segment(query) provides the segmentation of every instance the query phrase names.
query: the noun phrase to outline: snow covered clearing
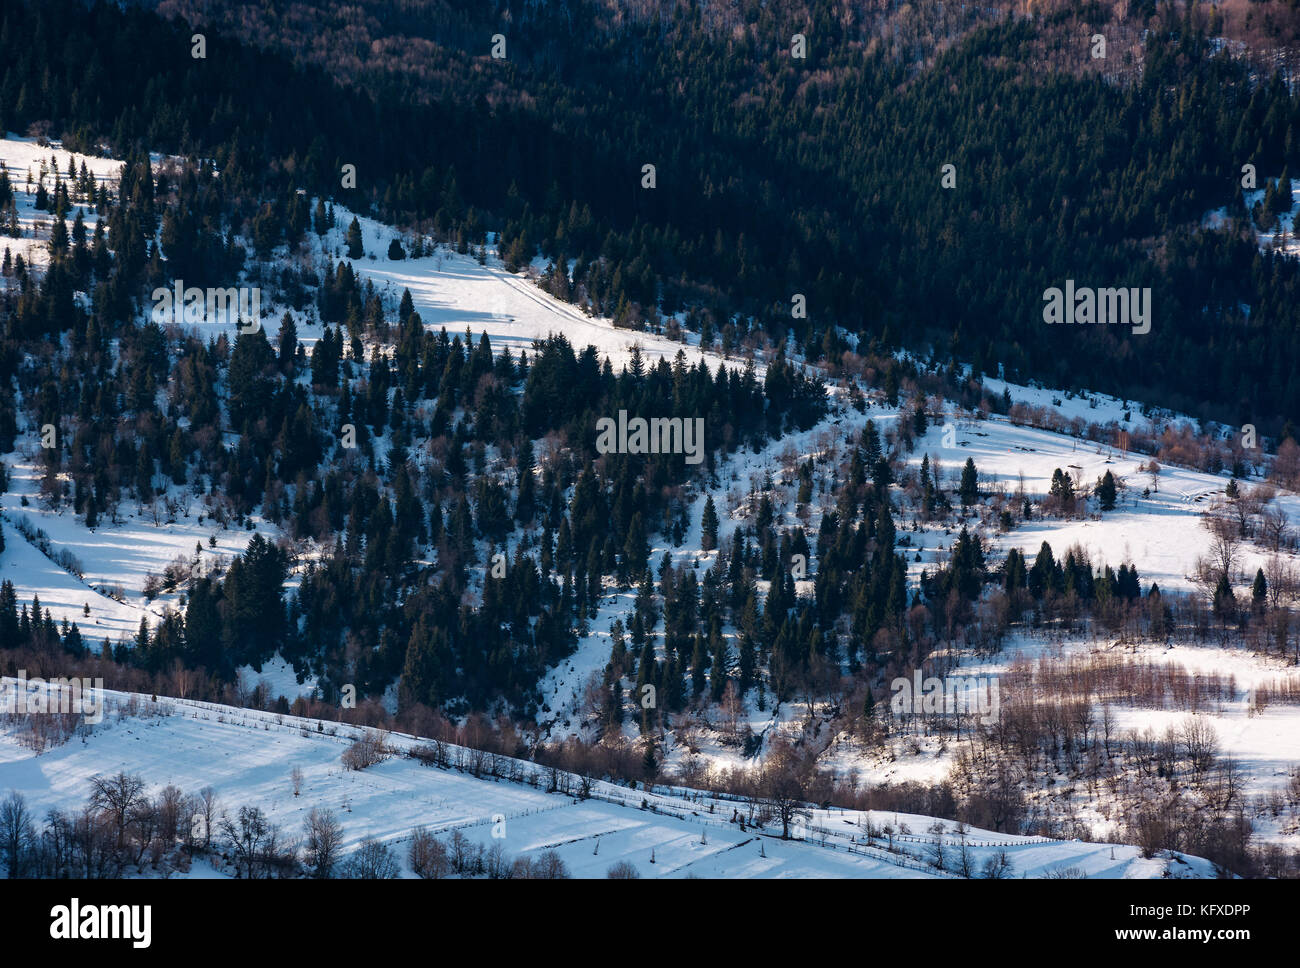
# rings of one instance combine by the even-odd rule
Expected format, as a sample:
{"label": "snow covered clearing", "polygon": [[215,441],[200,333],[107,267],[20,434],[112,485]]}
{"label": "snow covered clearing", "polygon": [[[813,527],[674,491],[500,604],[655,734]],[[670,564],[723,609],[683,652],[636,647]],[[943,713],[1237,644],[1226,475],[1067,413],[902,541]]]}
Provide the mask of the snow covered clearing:
{"label": "snow covered clearing", "polygon": [[[749,818],[749,804],[686,790],[650,792],[593,781],[589,796],[547,792],[547,769],[520,763],[538,774],[539,786],[427,766],[400,754],[361,771],[345,770],[339,756],[363,728],[203,703],[109,692],[104,695],[108,712],[101,725],[39,755],[19,743],[12,725],[0,734],[0,790],[21,792],[38,817],[50,809],[73,809],[85,802],[91,776],[124,772],[142,776],[151,795],[168,783],[190,793],[211,785],[223,810],[232,813],[242,806],[259,806],[271,821],[295,835],[312,807],[333,809],[343,825],[345,852],[371,836],[405,854],[405,844],[417,825],[444,836],[455,830],[489,847],[499,841],[511,857],[555,849],[575,877],[601,877],[618,860],[631,863],[642,877],[952,877],[931,865],[937,839],[951,855],[965,841],[973,864],[980,865],[1003,850],[1012,863],[1009,876],[1034,878],[1072,873],[1101,878],[1213,876],[1209,863],[1182,855],[1142,858],[1136,847],[1011,836],[946,824],[944,834],[933,833],[934,819],[919,816],[813,809],[796,823],[792,840],[781,840],[779,820],[757,828],[732,822],[733,811]],[[388,733],[386,741],[397,755],[420,744],[415,737]],[[296,766],[304,776],[296,796],[291,775]],[[197,864],[190,874],[213,874],[211,867]]]}

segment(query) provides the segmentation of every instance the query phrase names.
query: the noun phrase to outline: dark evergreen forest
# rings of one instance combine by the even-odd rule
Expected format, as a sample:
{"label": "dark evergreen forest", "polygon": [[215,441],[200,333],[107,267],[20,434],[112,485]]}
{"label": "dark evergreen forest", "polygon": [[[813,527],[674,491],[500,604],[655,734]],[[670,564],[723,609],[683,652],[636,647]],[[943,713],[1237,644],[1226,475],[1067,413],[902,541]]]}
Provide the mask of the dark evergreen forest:
{"label": "dark evergreen forest", "polygon": [[[12,130],[43,121],[71,147],[169,150],[214,159],[227,195],[277,196],[266,230],[273,237],[292,230],[291,193],[301,187],[471,245],[493,230],[516,264],[533,254],[578,260],[569,295],[634,327],[687,305],[709,338],[735,342],[753,327],[781,337],[789,327],[811,361],[843,349],[826,331],[838,326],[876,348],[907,346],[1065,388],[1088,386],[1278,432],[1298,407],[1296,266],[1258,252],[1240,233],[1197,231],[1204,212],[1225,205],[1239,214],[1242,165],[1255,164],[1263,184],[1297,167],[1296,104],[1280,77],[1261,76],[1208,43],[1217,21],[1195,5],[1136,4],[1124,27],[1146,26],[1140,77],[1127,84],[1080,70],[1067,49],[1044,67],[1041,44],[1053,17],[974,26],[926,65],[890,56],[832,1],[743,6],[744,32],[717,30],[700,11],[610,19],[600,3],[452,5],[412,15],[411,29],[432,38],[425,86],[360,59],[360,84],[339,86],[314,67],[212,35],[205,61],[190,57],[190,28],[139,11],[58,0],[6,6],[0,26],[4,65],[0,120]],[[1155,319],[1150,335],[1043,326],[1041,293],[1067,278],[1152,288]],[[490,36],[501,29],[509,40],[508,57],[491,59]],[[790,57],[789,36],[807,29],[808,57]],[[339,189],[342,164],[357,165],[358,188]],[[808,296],[808,318],[790,320],[793,293]],[[642,164],[656,165],[656,189],[640,188]],[[955,165],[956,188],[939,185],[944,164]],[[1095,29],[1119,31],[1098,4]]]}

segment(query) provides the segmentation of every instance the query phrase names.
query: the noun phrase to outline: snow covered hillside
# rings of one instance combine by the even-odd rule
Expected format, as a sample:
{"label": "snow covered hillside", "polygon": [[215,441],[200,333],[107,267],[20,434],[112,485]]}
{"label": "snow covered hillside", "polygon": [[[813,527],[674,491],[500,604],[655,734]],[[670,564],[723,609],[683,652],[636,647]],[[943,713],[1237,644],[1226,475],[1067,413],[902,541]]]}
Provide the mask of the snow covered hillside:
{"label": "snow covered hillside", "polygon": [[[334,810],[343,825],[345,853],[369,837],[389,845],[401,856],[414,828],[422,826],[442,838],[456,831],[488,848],[499,842],[512,857],[555,850],[575,877],[602,877],[611,865],[625,860],[643,877],[766,878],[782,877],[955,878],[954,860],[965,846],[971,868],[977,871],[1004,852],[1010,864],[1003,876],[1117,878],[1214,876],[1206,861],[1178,854],[1143,858],[1135,847],[1011,836],[944,823],[939,834],[931,817],[813,808],[796,821],[791,840],[781,840],[779,820],[754,826],[754,803],[671,787],[652,792],[595,781],[584,795],[579,778],[565,778],[570,793],[550,792],[551,771],[533,764],[494,759],[496,774],[521,773],[522,781],[429,766],[405,755],[423,744],[412,736],[385,734],[394,756],[363,770],[344,769],[342,752],[367,730],[358,727],[195,702],[107,692],[105,721],[38,755],[18,741],[18,723],[10,721],[0,734],[0,794],[20,792],[38,817],[50,809],[75,810],[86,800],[92,775],[139,774],[151,796],[170,783],[189,793],[211,785],[222,810],[232,814],[242,806],[259,806],[270,820],[295,837],[311,808]],[[190,876],[217,876],[212,864],[195,863]],[[0,706],[14,693],[15,680],[4,679]],[[947,854],[946,871],[935,867],[936,849]],[[448,757],[472,761],[472,753],[452,748]],[[292,777],[301,769],[298,793]]]}
{"label": "snow covered hillside", "polygon": [[[1004,829],[1138,842],[1125,806],[1142,801],[1148,747],[1174,750],[1155,772],[1177,792],[1195,785],[1197,815],[1249,812],[1255,837],[1277,851],[1300,845],[1294,652],[1287,616],[1300,599],[1297,479],[1275,474],[1277,443],[1242,445],[1239,430],[1113,397],[973,376],[963,366],[860,346],[817,357],[755,335],[724,352],[680,313],[643,331],[627,330],[541,289],[542,260],[510,273],[489,238],[462,251],[297,192],[290,201],[318,213],[289,246],[229,232],[239,287],[260,287],[260,333],[239,333],[229,311],[156,328],[152,305],[137,303],[135,321],[164,360],[141,392],[125,378],[142,351],[124,334],[102,356],[125,406],[111,420],[118,443],[155,428],[150,451],[91,449],[91,386],[57,412],[74,442],[44,447],[38,396],[58,396],[39,352],[27,351],[0,507],[5,539],[0,570],[24,610],[38,602],[76,658],[107,644],[119,664],[177,676],[158,689],[286,710],[297,697],[333,704],[346,684],[390,718],[433,710],[462,726],[479,713],[520,732],[522,748],[566,744],[629,756],[602,777],[662,779],[713,791],[794,751],[841,803],[871,807],[966,782],[972,755],[1009,735],[882,716],[893,676],[913,669],[1003,679],[1009,706],[1038,715],[1059,679],[1131,663],[1144,682],[1165,678],[1193,692],[1213,682],[1213,701],[1081,687],[1070,698],[1085,726],[1062,747],[1052,714],[1007,783],[1021,799]],[[530,785],[430,769],[398,756],[359,772],[341,768],[338,748],[352,728],[160,698],[166,716],[125,715],[88,737],[31,757],[15,742],[3,769],[40,809],[73,807],[95,769],[138,771],[151,786],[215,787],[230,808],[252,803],[294,831],[312,805],[340,810],[353,847],[370,837],[396,845],[418,824],[488,840],[497,815],[508,817],[507,849],[526,855],[554,847],[575,873],[599,875],[615,860],[656,856],[642,876],[949,876],[928,862],[963,841],[950,821],[890,812],[815,811],[796,842],[774,841],[722,793],[643,794],[601,781],[579,803]],[[640,466],[615,487],[613,458],[593,457],[582,421],[517,420],[553,334],[611,364],[610,377],[684,401],[690,365],[708,363],[699,385],[744,372],[746,425],[730,410],[700,471],[656,480]],[[186,608],[241,557],[255,534],[284,557],[271,587],[292,632],[234,662],[209,692],[177,687],[204,632],[209,665],[259,618],[224,591],[190,616]],[[1204,874],[1212,863],[1139,857],[1137,849],[966,832],[976,869],[1005,847],[1026,876]],[[17,247],[36,276],[57,270],[35,200],[69,164],[61,150],[11,136],[0,142],[21,215]],[[572,630],[547,623],[536,602],[485,624],[497,670],[462,692],[482,649],[464,619],[502,601],[487,567],[500,550],[540,602],[543,588]],[[1118,610],[1077,588],[1121,567],[1138,586]],[[1016,556],[1057,568],[1061,587],[1008,583]],[[1199,768],[1180,736],[1212,730],[1218,773]],[[87,182],[110,190],[121,162],[72,157]],[[970,536],[979,544],[979,571],[969,589],[948,584]],[[816,408],[795,417],[791,372],[815,374]],[[233,387],[285,408],[283,419],[258,422]],[[670,706],[638,706],[631,696],[656,675]],[[400,542],[361,522],[376,507],[385,524],[401,514]],[[505,694],[502,669],[544,654]],[[949,802],[921,810],[1003,824]],[[1123,736],[1100,756],[1094,723]],[[593,515],[582,475],[609,497]],[[569,383],[532,412],[559,413]],[[410,620],[438,591],[438,620]],[[359,452],[339,431],[372,426]],[[615,512],[648,520],[603,533]],[[455,356],[437,357],[439,329],[454,338]],[[1206,843],[1174,845],[1227,864]],[[448,631],[463,638],[456,659],[442,653]],[[303,790],[285,793],[286,778],[300,765]],[[152,157],[160,177],[183,161]],[[965,808],[989,801],[967,784]],[[1233,523],[1230,550],[1214,521]],[[351,304],[330,303],[338,279]],[[524,501],[523,481],[546,490]],[[107,462],[113,481],[89,473]]]}

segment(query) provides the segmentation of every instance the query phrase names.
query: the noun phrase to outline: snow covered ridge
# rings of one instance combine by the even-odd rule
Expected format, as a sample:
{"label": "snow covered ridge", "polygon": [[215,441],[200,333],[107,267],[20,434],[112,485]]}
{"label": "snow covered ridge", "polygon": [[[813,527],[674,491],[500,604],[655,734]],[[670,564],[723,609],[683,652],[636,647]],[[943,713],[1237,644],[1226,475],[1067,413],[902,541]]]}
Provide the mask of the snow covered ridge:
{"label": "snow covered ridge", "polygon": [[[817,808],[714,795],[683,788],[636,789],[584,778],[533,763],[396,733],[213,704],[105,691],[106,722],[95,728],[80,727],[76,739],[37,753],[17,741],[18,724],[0,721],[0,792],[21,794],[31,816],[79,811],[93,791],[92,778],[140,777],[135,801],[181,811],[172,844],[158,847],[156,833],[141,846],[139,827],[125,832],[133,859],[115,876],[245,876],[238,847],[223,843],[224,831],[242,832],[255,806],[282,854],[305,858],[311,845],[308,818],[330,810],[338,824],[338,870],[355,872],[383,846],[397,869],[365,869],[372,874],[412,877],[413,844],[428,849],[430,834],[454,858],[484,857],[485,869],[467,867],[462,876],[508,876],[501,856],[527,861],[533,877],[548,865],[577,877],[624,877],[1047,878],[1212,877],[1214,868],[1203,859],[1175,853],[1143,857],[1137,847],[1005,835],[915,815]],[[363,770],[346,769],[343,753],[366,738],[388,754]],[[790,839],[781,839],[783,815],[789,820]],[[286,866],[275,870],[288,877],[302,867]],[[212,850],[197,846],[211,832]]]}

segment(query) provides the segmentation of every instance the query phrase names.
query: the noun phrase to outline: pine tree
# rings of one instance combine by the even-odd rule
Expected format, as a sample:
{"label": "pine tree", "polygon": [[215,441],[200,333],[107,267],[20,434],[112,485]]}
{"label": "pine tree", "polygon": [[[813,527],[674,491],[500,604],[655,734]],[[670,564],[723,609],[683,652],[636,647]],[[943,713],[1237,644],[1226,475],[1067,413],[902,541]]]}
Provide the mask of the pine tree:
{"label": "pine tree", "polygon": [[640,576],[645,570],[650,551],[641,513],[638,511],[632,516],[623,550],[625,573],[630,577]]}
{"label": "pine tree", "polygon": [[291,313],[287,311],[282,316],[278,338],[278,361],[282,371],[287,372],[292,369],[298,346],[296,324]]}
{"label": "pine tree", "polygon": [[1106,511],[1113,510],[1116,504],[1116,484],[1111,472],[1107,470],[1098,485],[1097,492],[1101,510]]}
{"label": "pine tree", "polygon": [[1256,609],[1262,609],[1266,601],[1268,590],[1267,581],[1262,568],[1258,569],[1252,585],[1252,602]]}
{"label": "pine tree", "polygon": [[929,426],[923,400],[918,400],[912,415],[912,428],[914,436],[921,437],[927,433]]}
{"label": "pine tree", "polygon": [[968,458],[962,472],[959,490],[959,494],[963,508],[975,503],[978,498],[978,473],[973,458]]}
{"label": "pine tree", "polygon": [[701,520],[701,547],[704,552],[711,552],[716,548],[717,544],[719,521],[711,493],[706,499]]}
{"label": "pine tree", "polygon": [[1045,593],[1052,588],[1057,567],[1052,550],[1048,542],[1044,541],[1041,545],[1035,561],[1028,574],[1028,588],[1035,599],[1041,599]]}
{"label": "pine tree", "polygon": [[1072,479],[1060,469],[1056,468],[1053,473],[1050,489],[1050,495],[1058,501],[1064,510],[1074,501],[1074,489]]}
{"label": "pine tree", "polygon": [[535,474],[533,466],[534,462],[532,442],[526,438],[518,451],[518,464],[519,484],[516,501],[515,520],[522,524],[527,524],[531,522],[536,512]]}
{"label": "pine tree", "polygon": [[658,771],[658,765],[655,753],[654,745],[652,741],[647,741],[642,761],[642,771],[645,778],[648,782],[652,782],[656,776]]}
{"label": "pine tree", "polygon": [[928,455],[924,455],[920,471],[922,493],[921,498],[922,516],[927,521],[934,517],[936,502],[935,486],[932,478],[932,471]]}
{"label": "pine tree", "polygon": [[65,221],[61,218],[54,219],[49,246],[51,256],[56,259],[67,253],[69,246],[69,235]]}
{"label": "pine tree", "polygon": [[1213,598],[1213,611],[1216,617],[1226,621],[1232,617],[1235,612],[1236,604],[1235,595],[1232,589],[1231,584],[1226,574],[1221,574],[1216,586]]}
{"label": "pine tree", "polygon": [[360,260],[364,254],[362,233],[358,219],[354,216],[346,234],[347,255],[350,260]]}

